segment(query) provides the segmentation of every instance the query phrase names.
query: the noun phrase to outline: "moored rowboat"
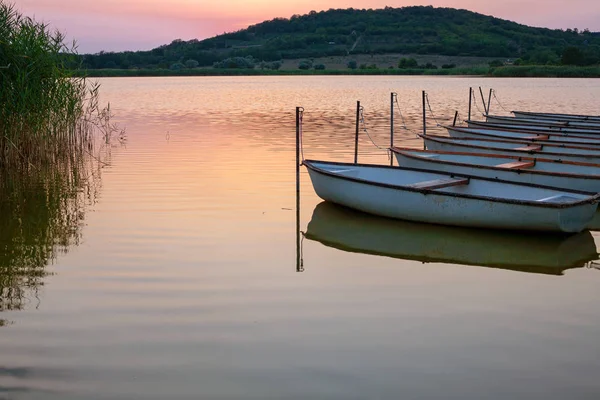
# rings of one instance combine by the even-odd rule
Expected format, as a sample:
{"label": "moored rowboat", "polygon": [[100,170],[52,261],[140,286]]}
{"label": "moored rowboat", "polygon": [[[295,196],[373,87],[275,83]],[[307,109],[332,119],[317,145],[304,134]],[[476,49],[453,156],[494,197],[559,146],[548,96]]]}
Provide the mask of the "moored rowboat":
{"label": "moored rowboat", "polygon": [[419,135],[424,141],[427,149],[438,151],[452,151],[521,156],[526,156],[546,158],[555,160],[579,162],[595,164],[600,163],[600,159],[598,151],[587,150],[583,147],[532,143],[527,144],[518,141],[498,140],[490,139],[486,140],[482,139],[460,139],[434,135]]}
{"label": "moored rowboat", "polygon": [[546,119],[568,121],[595,121],[600,123],[600,116],[596,115],[582,115],[576,114],[554,113],[539,112],[517,111],[512,111],[513,115],[517,118],[525,118]]}
{"label": "moored rowboat", "polygon": [[304,164],[308,170],[315,192],[323,199],[358,210],[386,217],[437,224],[502,229],[548,231],[573,233],[582,231],[594,216],[600,195],[586,192],[564,190],[542,186],[520,184],[471,176],[407,168],[305,160]]}
{"label": "moored rowboat", "polygon": [[600,121],[585,121],[581,120],[567,121],[536,118],[519,118],[507,116],[485,115],[487,122],[497,122],[509,124],[520,125],[548,126],[551,127],[569,127],[585,129],[592,129],[596,130],[600,129]]}
{"label": "moored rowboat", "polygon": [[568,135],[557,133],[545,133],[529,132],[517,130],[505,130],[485,128],[446,126],[445,127],[452,138],[472,138],[503,139],[520,140],[561,144],[583,146],[593,149],[600,149],[600,135],[596,136],[590,135],[586,136]]}
{"label": "moored rowboat", "polygon": [[598,138],[600,141],[600,129],[576,128],[560,126],[550,126],[528,125],[517,125],[504,123],[476,121],[468,120],[466,122],[468,127],[481,128],[504,130],[514,130],[525,131],[532,134],[539,133],[543,134],[548,133],[583,136],[591,138]]}
{"label": "moored rowboat", "polygon": [[559,162],[547,159],[539,159],[528,157],[516,157],[496,155],[422,150],[398,147],[393,147],[390,149],[394,154],[399,165],[404,167],[425,169],[462,174],[468,174],[488,178],[524,183],[558,187],[576,190],[595,192],[600,192],[600,165],[568,162]]}
{"label": "moored rowboat", "polygon": [[360,212],[328,202],[321,202],[314,210],[305,235],[307,239],[317,241],[326,246],[345,251],[423,262],[437,262],[488,267],[531,273],[562,275],[566,269],[581,267],[587,262],[598,258],[595,242],[590,232],[586,231],[574,235],[540,234],[533,235],[523,232],[513,232],[445,226],[389,219]]}

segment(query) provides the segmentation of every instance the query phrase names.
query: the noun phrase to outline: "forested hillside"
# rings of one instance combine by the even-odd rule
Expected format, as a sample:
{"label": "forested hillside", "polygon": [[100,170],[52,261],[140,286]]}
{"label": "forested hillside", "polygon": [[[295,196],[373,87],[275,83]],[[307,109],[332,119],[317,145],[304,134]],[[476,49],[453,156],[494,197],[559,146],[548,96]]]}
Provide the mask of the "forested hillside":
{"label": "forested hillside", "polygon": [[[253,67],[256,62],[271,63],[267,68],[278,69],[278,61],[288,59],[307,59],[331,56],[350,56],[360,54],[408,54],[495,57],[501,59],[512,59],[523,64],[552,64],[591,65],[600,63],[600,34],[579,29],[555,30],[531,27],[465,10],[416,6],[373,10],[339,9],[275,19],[257,24],[236,32],[220,35],[209,39],[185,41],[177,40],[149,51],[95,54],[82,56],[85,68],[153,68],[176,69],[215,66],[223,68]],[[243,65],[242,59],[250,60],[247,65]]]}

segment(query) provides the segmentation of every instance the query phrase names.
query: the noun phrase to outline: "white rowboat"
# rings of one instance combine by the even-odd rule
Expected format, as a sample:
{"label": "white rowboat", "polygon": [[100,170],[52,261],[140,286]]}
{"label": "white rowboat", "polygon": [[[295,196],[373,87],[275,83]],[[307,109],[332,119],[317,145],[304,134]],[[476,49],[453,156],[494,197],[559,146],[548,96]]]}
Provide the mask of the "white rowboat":
{"label": "white rowboat", "polygon": [[600,163],[600,158],[598,153],[581,147],[532,143],[526,144],[518,141],[496,140],[490,139],[486,140],[480,139],[460,139],[434,135],[419,135],[424,141],[427,149],[437,151],[454,151],[519,156],[525,156],[547,158],[555,160],[579,162],[595,164]]}
{"label": "white rowboat", "polygon": [[600,139],[600,129],[598,130],[583,128],[575,128],[560,126],[550,126],[528,125],[517,125],[504,123],[500,123],[477,121],[468,120],[466,122],[469,127],[494,129],[503,130],[514,130],[525,131],[532,134],[539,133],[541,134],[548,133],[583,136],[587,137]]}
{"label": "white rowboat", "polygon": [[600,116],[594,115],[581,115],[575,114],[553,113],[536,112],[520,111],[512,111],[516,118],[525,118],[546,119],[568,121],[594,121],[600,123]]}
{"label": "white rowboat", "polygon": [[398,167],[316,161],[306,160],[304,164],[308,170],[315,192],[323,199],[358,210],[381,216],[414,221],[446,225],[464,226],[499,229],[549,231],[573,233],[583,231],[594,216],[600,195],[586,192],[564,190],[535,185],[519,184],[464,175]]}
{"label": "white rowboat", "polygon": [[557,187],[575,190],[595,192],[600,192],[600,165],[579,163],[559,162],[547,159],[539,159],[527,157],[513,157],[507,156],[424,150],[396,147],[390,149],[394,154],[399,165],[403,167],[416,168],[470,175],[515,182]]}
{"label": "white rowboat", "polygon": [[569,127],[585,129],[591,129],[596,130],[600,129],[600,121],[565,121],[548,119],[534,118],[518,118],[507,116],[485,115],[487,122],[498,123],[496,122],[517,125],[549,126],[552,127]]}
{"label": "white rowboat", "polygon": [[456,138],[506,139],[561,144],[583,146],[593,149],[600,150],[600,135],[596,136],[589,135],[587,136],[567,135],[558,133],[529,133],[524,131],[514,130],[505,130],[485,128],[466,127],[444,126],[451,137]]}

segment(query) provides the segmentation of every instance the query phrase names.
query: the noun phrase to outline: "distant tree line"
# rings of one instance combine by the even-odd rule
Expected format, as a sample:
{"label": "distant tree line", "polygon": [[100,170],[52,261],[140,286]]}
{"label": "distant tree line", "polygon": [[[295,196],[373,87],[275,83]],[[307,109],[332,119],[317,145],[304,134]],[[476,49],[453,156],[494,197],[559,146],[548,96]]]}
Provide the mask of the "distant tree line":
{"label": "distant tree line", "polygon": [[334,9],[266,21],[238,31],[203,40],[176,41],[149,51],[89,54],[81,56],[82,66],[91,69],[116,68],[122,69],[141,68],[195,68],[199,67],[242,68],[243,60],[251,58],[255,66],[287,59],[308,59],[332,56],[350,56],[356,54],[403,54],[495,57],[506,60],[511,59],[523,64],[593,65],[600,63],[600,35],[585,29],[554,30],[543,28],[535,28],[465,10],[417,6],[400,8],[388,7],[376,10]]}

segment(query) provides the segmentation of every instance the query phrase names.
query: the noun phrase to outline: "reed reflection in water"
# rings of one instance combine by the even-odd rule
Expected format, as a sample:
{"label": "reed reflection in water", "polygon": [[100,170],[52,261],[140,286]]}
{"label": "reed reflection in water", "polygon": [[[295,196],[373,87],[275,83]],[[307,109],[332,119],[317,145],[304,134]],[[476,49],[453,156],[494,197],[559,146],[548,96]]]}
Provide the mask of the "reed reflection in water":
{"label": "reed reflection in water", "polygon": [[474,229],[425,224],[383,218],[359,212],[327,202],[321,202],[314,210],[305,235],[307,239],[318,241],[325,245],[346,251],[384,256],[424,262],[438,262],[489,267],[525,272],[560,275],[567,269],[582,267],[588,262],[598,258],[595,242],[590,232],[585,231],[575,235],[564,235],[542,234],[532,235],[524,233]]}
{"label": "reed reflection in water", "polygon": [[[88,152],[78,151],[73,153],[72,158],[41,169],[32,166],[25,168],[8,168],[0,170],[0,312],[12,310],[20,310],[29,305],[37,307],[40,302],[39,292],[44,283],[44,279],[49,273],[45,268],[60,255],[67,253],[71,247],[80,244],[86,208],[95,203],[101,186],[100,175],[101,167],[106,164]],[[9,321],[0,318],[0,326],[9,325]]]}

